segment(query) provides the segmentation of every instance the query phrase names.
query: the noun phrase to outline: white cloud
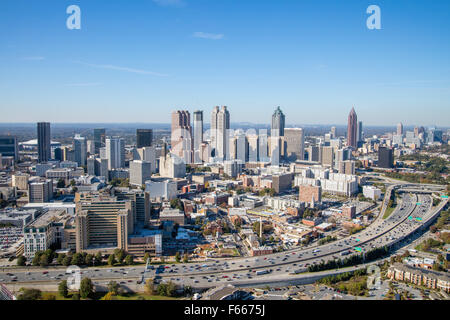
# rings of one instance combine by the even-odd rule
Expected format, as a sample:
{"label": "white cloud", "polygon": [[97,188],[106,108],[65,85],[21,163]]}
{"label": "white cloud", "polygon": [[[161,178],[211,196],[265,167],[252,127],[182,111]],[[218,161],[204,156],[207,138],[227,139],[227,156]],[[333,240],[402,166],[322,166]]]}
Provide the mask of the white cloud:
{"label": "white cloud", "polygon": [[152,75],[161,77],[165,77],[169,75],[144,70],[118,66],[105,64],[107,65],[99,64],[93,64],[76,61],[76,63],[95,68],[107,69],[111,70],[122,71],[126,72],[133,73],[148,75]]}
{"label": "white cloud", "polygon": [[207,39],[214,40],[218,40],[223,39],[224,35],[222,34],[216,34],[201,32],[195,32],[193,35],[193,37]]}

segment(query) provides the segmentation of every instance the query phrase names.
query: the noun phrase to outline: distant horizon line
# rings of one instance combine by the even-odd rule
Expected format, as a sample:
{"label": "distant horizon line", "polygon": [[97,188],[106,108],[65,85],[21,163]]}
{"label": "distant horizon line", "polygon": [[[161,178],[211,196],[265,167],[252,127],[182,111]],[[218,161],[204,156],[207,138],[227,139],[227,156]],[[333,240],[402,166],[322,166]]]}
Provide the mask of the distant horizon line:
{"label": "distant horizon line", "polygon": [[[50,124],[63,125],[74,125],[78,124],[89,125],[124,125],[131,124],[135,125],[139,124],[146,125],[164,125],[171,126],[171,122],[62,122],[40,121],[36,121],[34,122],[0,122],[0,126],[13,125],[31,125],[36,124],[39,122],[50,122]],[[329,124],[293,123],[285,124],[285,128],[288,128],[290,126],[334,126],[347,127],[347,124]],[[264,123],[242,122],[231,122],[231,124],[244,124],[248,125],[269,126],[272,124],[268,123]],[[450,126],[426,125],[407,125],[403,124],[404,127],[432,127],[443,128],[448,129]],[[366,124],[363,123],[363,127],[396,127],[398,123],[391,125],[382,125],[378,124],[374,125]],[[210,125],[210,122],[204,122],[202,123]]]}

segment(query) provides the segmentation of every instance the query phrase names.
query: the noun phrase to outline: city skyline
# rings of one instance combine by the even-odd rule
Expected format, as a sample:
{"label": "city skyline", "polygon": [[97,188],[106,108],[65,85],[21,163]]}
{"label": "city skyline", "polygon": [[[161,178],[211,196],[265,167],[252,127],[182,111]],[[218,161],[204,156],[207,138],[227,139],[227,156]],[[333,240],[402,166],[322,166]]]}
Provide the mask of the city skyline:
{"label": "city skyline", "polygon": [[[325,0],[319,10],[312,1],[278,3],[270,0],[258,3],[256,16],[253,3],[230,1],[203,2],[186,0],[181,6],[162,6],[156,1],[136,2],[131,5],[122,1],[108,5],[108,15],[99,3],[78,2],[82,13],[82,30],[68,30],[65,25],[67,1],[53,3],[3,2],[0,18],[3,33],[1,66],[3,76],[0,80],[2,123],[48,121],[54,123],[75,123],[93,119],[105,123],[129,123],[145,119],[150,123],[168,123],[171,116],[157,111],[168,109],[208,110],[216,105],[227,105],[235,118],[260,123],[270,123],[269,114],[280,104],[289,123],[318,124],[345,124],[345,115],[353,105],[365,125],[396,125],[400,120],[404,125],[449,126],[447,118],[440,116],[448,110],[450,98],[450,64],[447,57],[450,42],[444,39],[450,28],[446,15],[450,3],[438,3],[397,1],[393,3],[379,1],[382,17],[382,30],[369,30],[366,26],[368,2],[352,1],[341,3]],[[29,10],[22,10],[24,3]]]}

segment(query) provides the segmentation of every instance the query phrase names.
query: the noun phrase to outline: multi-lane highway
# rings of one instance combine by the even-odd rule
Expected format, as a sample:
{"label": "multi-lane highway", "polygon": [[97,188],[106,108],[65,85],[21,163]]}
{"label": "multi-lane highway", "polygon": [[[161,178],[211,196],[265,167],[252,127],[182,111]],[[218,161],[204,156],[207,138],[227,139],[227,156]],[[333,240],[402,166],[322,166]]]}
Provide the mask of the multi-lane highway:
{"label": "multi-lane highway", "polygon": [[[314,273],[309,273],[294,274],[295,271],[305,271],[309,265],[336,259],[348,257],[354,254],[366,253],[372,249],[393,245],[416,231],[425,223],[435,217],[440,208],[449,200],[444,198],[438,208],[432,208],[432,196],[424,194],[401,193],[398,206],[387,219],[377,218],[369,227],[355,235],[317,247],[303,249],[299,248],[279,253],[258,257],[248,257],[225,260],[211,260],[200,263],[191,263],[167,265],[154,265],[147,269],[143,267],[103,268],[90,268],[82,269],[82,277],[88,277],[98,284],[103,284],[110,280],[115,280],[124,284],[135,284],[143,278],[154,278],[158,281],[172,281],[178,284],[189,285],[195,287],[209,287],[225,283],[231,283],[237,285],[252,283],[300,278],[317,275]],[[13,283],[34,282],[41,283],[58,282],[68,277],[63,268],[58,270],[24,271],[9,273],[0,273],[0,283]],[[355,251],[356,247],[360,252]]]}

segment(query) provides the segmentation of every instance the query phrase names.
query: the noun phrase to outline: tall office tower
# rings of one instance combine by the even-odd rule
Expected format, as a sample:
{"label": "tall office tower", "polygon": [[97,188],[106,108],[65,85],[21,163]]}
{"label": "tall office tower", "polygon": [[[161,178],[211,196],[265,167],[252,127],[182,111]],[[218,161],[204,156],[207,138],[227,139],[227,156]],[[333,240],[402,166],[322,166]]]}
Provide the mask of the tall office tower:
{"label": "tall office tower", "polygon": [[39,122],[38,124],[37,122],[38,152],[38,162],[46,162],[51,159],[51,140],[50,123],[46,122]]}
{"label": "tall office tower", "polygon": [[192,162],[193,147],[192,142],[192,129],[190,119],[190,115],[189,111],[180,110],[172,112],[171,131],[171,152],[177,156],[183,159],[188,163]]}
{"label": "tall office tower", "polygon": [[131,201],[118,201],[113,197],[93,197],[92,199],[86,200],[82,199],[76,202],[76,213],[75,217],[76,233],[76,251],[80,252],[91,247],[110,247],[114,246],[118,248],[126,250],[127,246],[128,235],[133,233],[134,227],[134,220]]}
{"label": "tall office tower", "polygon": [[419,127],[415,127],[414,130],[414,136],[417,137],[418,136],[420,132],[419,131]]}
{"label": "tall office tower", "polygon": [[123,168],[125,165],[125,144],[123,139],[117,137],[111,138],[106,139],[106,145],[105,149],[106,153],[106,157],[108,160],[108,169],[110,170],[118,168]]}
{"label": "tall office tower", "polygon": [[363,126],[362,121],[359,121],[357,127],[357,143],[361,142],[362,140],[363,142]]}
{"label": "tall office tower", "polygon": [[100,177],[104,177],[107,181],[109,177],[108,170],[108,160],[106,159],[96,158],[92,155],[91,157],[87,159],[87,169],[88,175],[98,176]]}
{"label": "tall office tower", "polygon": [[258,161],[259,147],[259,142],[258,135],[254,134],[249,134],[248,136],[247,134],[248,150],[248,161],[251,162],[256,162]]}
{"label": "tall office tower", "polygon": [[229,139],[230,119],[230,115],[228,110],[226,106],[222,106],[220,110],[217,105],[212,112],[211,125],[211,150],[214,157],[224,160],[229,156],[230,152],[228,149],[229,147]]}
{"label": "tall office tower", "polygon": [[334,159],[334,155],[333,148],[329,146],[322,146],[321,149],[321,162],[323,166],[326,166],[333,167]]}
{"label": "tall office tower", "polygon": [[135,224],[139,224],[140,226],[144,226],[148,225],[150,217],[150,197],[149,192],[134,189],[122,188],[115,188],[115,195],[118,201],[130,201],[133,213],[134,221]]}
{"label": "tall office tower", "polygon": [[311,146],[307,148],[308,157],[308,161],[319,162],[320,162],[320,147],[316,146]]}
{"label": "tall office tower", "polygon": [[304,133],[302,128],[284,128],[284,135],[286,143],[286,154],[287,160],[291,161],[300,160],[304,160]]}
{"label": "tall office tower", "polygon": [[139,160],[135,160],[131,162],[130,163],[130,184],[132,185],[141,186],[145,184],[145,181],[150,180],[151,176],[151,163],[147,161]]}
{"label": "tall office tower", "polygon": [[150,162],[151,166],[151,172],[154,173],[156,172],[157,160],[156,162],[157,157],[156,152],[156,148],[153,146],[149,147],[146,147],[140,148],[136,150],[135,151],[133,159],[136,160],[141,160]]}
{"label": "tall office tower", "polygon": [[393,151],[391,148],[383,147],[379,147],[378,150],[378,167],[383,168],[393,168]]}
{"label": "tall office tower", "polygon": [[137,129],[136,134],[136,148],[148,147],[152,145],[153,135],[153,130],[151,129]]}
{"label": "tall office tower", "polygon": [[[0,137],[0,154],[4,157],[14,157],[14,161],[18,160],[18,148],[17,139],[15,136],[3,135],[1,136]],[[1,162],[0,165],[1,167]]]}
{"label": "tall office tower", "polygon": [[193,123],[194,139],[193,144],[194,142],[194,163],[202,163],[201,148],[203,141],[203,111],[198,110],[194,112],[193,117]]}
{"label": "tall office tower", "polygon": [[244,132],[238,132],[237,136],[236,137],[236,155],[235,159],[239,160],[243,163],[247,162],[248,156],[248,143]]}
{"label": "tall office tower", "polygon": [[77,162],[78,166],[82,166],[86,165],[87,153],[87,145],[85,137],[79,136],[81,135],[76,135],[74,138],[73,143],[73,147],[75,155],[75,162]]}
{"label": "tall office tower", "polygon": [[403,125],[402,123],[398,123],[397,126],[397,135],[403,135]]}
{"label": "tall office tower", "polygon": [[86,141],[87,149],[87,153],[90,155],[94,155],[95,153],[95,144],[93,140],[88,140]]}
{"label": "tall office tower", "polygon": [[332,129],[330,131],[331,137],[331,139],[335,139],[336,137],[336,127],[334,126],[330,128]]}
{"label": "tall office tower", "polygon": [[348,117],[347,139],[347,146],[350,146],[356,149],[357,147],[357,137],[358,139],[357,132],[357,125],[358,127],[357,120],[357,116],[355,111],[353,107]]}
{"label": "tall office tower", "polygon": [[285,116],[281,110],[279,106],[278,106],[272,116],[271,132],[271,136],[276,137],[284,136],[285,120]]}
{"label": "tall office tower", "polygon": [[280,162],[281,152],[281,138],[276,136],[271,136],[269,140],[270,142],[270,149],[271,165],[274,166],[279,166]]}
{"label": "tall office tower", "polygon": [[42,180],[37,182],[33,182],[29,184],[29,202],[32,203],[42,203],[49,202],[53,197],[53,183],[51,179],[44,179]]}
{"label": "tall office tower", "polygon": [[259,143],[258,157],[260,162],[270,162],[270,158],[268,154],[268,137],[267,130],[265,129],[260,129],[258,137]]}
{"label": "tall office tower", "polygon": [[97,155],[100,151],[100,147],[101,148],[105,146],[106,134],[106,130],[103,128],[96,128],[98,129],[94,129],[94,144],[95,152]]}

